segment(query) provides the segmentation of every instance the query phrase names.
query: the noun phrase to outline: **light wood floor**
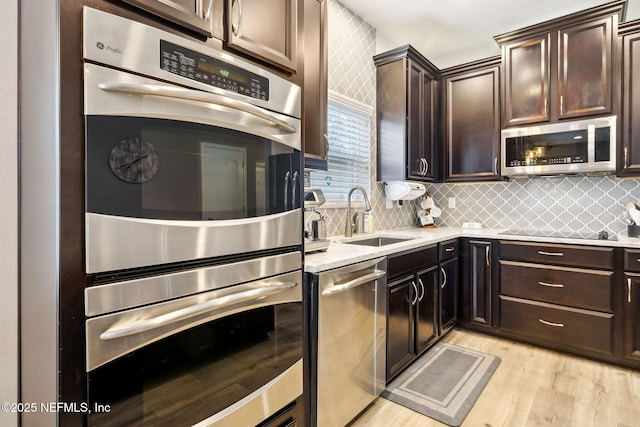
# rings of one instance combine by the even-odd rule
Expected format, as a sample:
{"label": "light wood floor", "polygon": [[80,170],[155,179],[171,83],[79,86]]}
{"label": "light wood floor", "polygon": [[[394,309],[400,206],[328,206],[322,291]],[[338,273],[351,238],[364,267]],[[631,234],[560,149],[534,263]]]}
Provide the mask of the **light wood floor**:
{"label": "light wood floor", "polygon": [[[446,342],[495,355],[503,360],[464,421],[462,427],[574,426],[579,427],[640,427],[640,372],[629,370],[536,347],[472,332],[456,329],[444,338]],[[377,398],[371,406],[352,423],[351,427],[433,427],[446,425],[382,398]]]}

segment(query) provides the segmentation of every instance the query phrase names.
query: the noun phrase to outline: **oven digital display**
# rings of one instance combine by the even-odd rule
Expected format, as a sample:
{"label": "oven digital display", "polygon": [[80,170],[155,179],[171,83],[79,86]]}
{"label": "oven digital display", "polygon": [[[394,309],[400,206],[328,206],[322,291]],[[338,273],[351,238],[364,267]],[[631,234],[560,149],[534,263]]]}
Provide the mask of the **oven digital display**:
{"label": "oven digital display", "polygon": [[160,39],[160,69],[202,83],[257,99],[269,101],[269,79],[214,58],[171,43]]}

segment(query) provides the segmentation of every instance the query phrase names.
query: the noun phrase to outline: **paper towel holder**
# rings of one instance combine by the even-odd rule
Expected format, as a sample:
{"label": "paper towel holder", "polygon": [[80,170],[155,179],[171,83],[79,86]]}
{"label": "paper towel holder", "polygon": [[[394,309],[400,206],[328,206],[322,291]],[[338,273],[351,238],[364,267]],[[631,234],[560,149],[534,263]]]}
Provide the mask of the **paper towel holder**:
{"label": "paper towel holder", "polygon": [[427,191],[424,185],[420,183],[407,181],[393,181],[389,182],[384,182],[385,196],[391,200],[413,200],[423,195]]}

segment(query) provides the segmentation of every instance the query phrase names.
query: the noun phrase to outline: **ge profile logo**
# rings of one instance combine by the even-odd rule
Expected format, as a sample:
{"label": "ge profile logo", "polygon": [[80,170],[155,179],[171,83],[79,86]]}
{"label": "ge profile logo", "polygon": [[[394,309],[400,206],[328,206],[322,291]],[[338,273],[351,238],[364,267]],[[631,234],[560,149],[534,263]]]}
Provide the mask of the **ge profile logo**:
{"label": "ge profile logo", "polygon": [[105,48],[103,47],[105,47],[103,43],[99,42],[96,45],[98,49],[102,49],[101,50]]}

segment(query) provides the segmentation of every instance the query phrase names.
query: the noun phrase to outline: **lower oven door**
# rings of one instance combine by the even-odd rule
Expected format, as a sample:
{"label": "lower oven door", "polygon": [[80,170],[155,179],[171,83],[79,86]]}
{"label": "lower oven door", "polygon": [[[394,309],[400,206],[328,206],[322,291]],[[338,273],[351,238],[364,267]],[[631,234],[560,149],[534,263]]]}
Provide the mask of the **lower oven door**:
{"label": "lower oven door", "polygon": [[302,394],[302,353],[303,349],[302,274],[298,271],[278,276],[139,308],[92,318],[86,321],[87,343],[88,397],[92,412],[88,417],[88,426],[126,425],[181,426],[252,426],[258,424],[294,401]]}

